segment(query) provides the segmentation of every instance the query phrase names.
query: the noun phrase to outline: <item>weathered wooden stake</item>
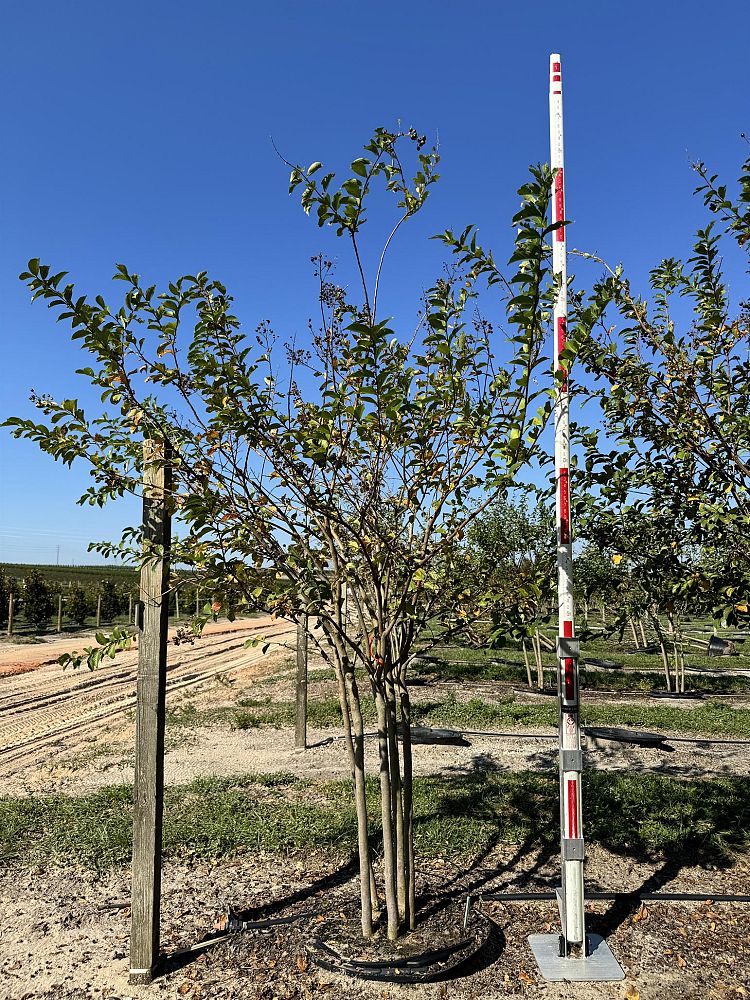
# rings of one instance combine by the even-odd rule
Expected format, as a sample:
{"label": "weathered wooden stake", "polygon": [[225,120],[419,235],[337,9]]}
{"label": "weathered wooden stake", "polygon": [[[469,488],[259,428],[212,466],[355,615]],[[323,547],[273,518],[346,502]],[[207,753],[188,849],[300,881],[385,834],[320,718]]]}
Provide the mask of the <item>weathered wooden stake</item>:
{"label": "weathered wooden stake", "polygon": [[101,612],[102,598],[100,594],[97,599],[96,622],[96,627],[99,628],[101,624]]}
{"label": "weathered wooden stake", "polygon": [[175,597],[176,619],[180,621],[179,592],[175,589]]}
{"label": "weathered wooden stake", "polygon": [[128,623],[133,625],[133,598],[132,593],[128,595],[129,599],[128,610]]}
{"label": "weathered wooden stake", "polygon": [[297,629],[297,657],[295,747],[300,748],[307,748],[307,705],[308,663],[307,614],[303,614],[298,618]]}
{"label": "weathered wooden stake", "polygon": [[11,592],[9,595],[8,620],[7,631],[7,635],[10,636],[13,634],[14,603],[14,594]]}
{"label": "weathered wooden stake", "polygon": [[162,441],[146,439],[144,443],[143,528],[144,552],[153,552],[155,557],[141,568],[141,602],[137,623],[140,629],[138,659],[133,835],[130,960],[130,984],[146,984],[151,982],[159,955],[160,939],[160,903],[164,768],[165,699],[169,588],[169,553],[171,538],[171,519],[165,501],[171,490],[170,450]]}
{"label": "weathered wooden stake", "polygon": [[62,605],[63,601],[62,596],[62,592],[58,596],[58,604],[57,627],[57,632],[61,634],[62,628]]}

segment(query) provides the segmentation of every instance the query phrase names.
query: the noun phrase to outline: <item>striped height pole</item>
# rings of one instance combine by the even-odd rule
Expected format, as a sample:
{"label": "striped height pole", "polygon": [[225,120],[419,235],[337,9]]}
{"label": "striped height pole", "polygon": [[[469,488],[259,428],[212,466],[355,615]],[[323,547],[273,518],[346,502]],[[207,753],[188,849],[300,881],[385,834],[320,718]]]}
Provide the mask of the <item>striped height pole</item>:
{"label": "striped height pole", "polygon": [[[565,954],[577,953],[585,943],[583,872],[584,847],[581,818],[581,751],[578,672],[578,644],[574,637],[574,614],[569,479],[570,452],[569,435],[569,398],[565,367],[560,357],[566,343],[567,303],[567,264],[566,227],[561,225],[553,233],[553,272],[559,284],[554,313],[556,395],[555,400],[555,461],[557,524],[557,557],[559,622],[557,648],[559,670],[560,780],[561,856],[562,877],[561,908]],[[550,139],[553,176],[553,222],[560,224],[565,221],[565,187],[561,61],[558,53],[550,57]]]}
{"label": "striped height pole", "polygon": [[560,224],[552,233],[553,275],[560,282],[553,313],[555,389],[555,462],[559,623],[557,643],[559,711],[559,763],[561,854],[561,886],[558,897],[562,932],[561,936],[531,935],[529,941],[542,973],[547,979],[602,981],[623,979],[623,973],[604,941],[597,935],[586,935],[583,871],[584,857],[581,805],[582,754],[580,729],[578,668],[579,644],[574,635],[573,573],[569,478],[570,461],[569,388],[565,363],[561,358],[566,342],[567,304],[567,280],[565,192],[561,56],[553,53],[550,58],[550,139],[553,176],[552,205],[553,222]]}

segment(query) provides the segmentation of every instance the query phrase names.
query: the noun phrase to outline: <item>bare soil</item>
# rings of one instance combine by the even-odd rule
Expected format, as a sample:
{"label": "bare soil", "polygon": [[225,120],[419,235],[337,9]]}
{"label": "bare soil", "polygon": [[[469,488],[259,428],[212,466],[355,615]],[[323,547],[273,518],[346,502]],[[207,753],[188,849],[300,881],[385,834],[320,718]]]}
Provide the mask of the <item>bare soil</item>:
{"label": "bare soil", "polygon": [[[525,938],[531,933],[555,933],[557,925],[556,905],[548,902],[477,902],[495,926],[487,949],[475,963],[446,981],[408,987],[350,979],[317,969],[306,949],[318,915],[266,930],[237,934],[198,952],[178,954],[209,936],[218,917],[230,907],[249,918],[282,917],[310,911],[345,926],[355,921],[356,873],[350,858],[304,853],[285,856],[254,853],[210,864],[188,859],[165,864],[162,900],[163,973],[147,988],[128,985],[129,869],[119,868],[100,874],[78,868],[13,868],[0,874],[0,1000],[80,1000],[163,996],[255,1000],[340,996],[357,1000],[528,997],[630,1000],[733,1000],[750,997],[750,907],[741,904],[588,902],[588,930],[604,934],[626,973],[624,982],[611,984],[549,984],[541,979]],[[95,696],[114,711],[78,726],[62,723],[57,732],[0,755],[3,794],[83,793],[108,784],[132,781],[133,725],[120,697],[110,704],[105,687],[119,684],[115,672],[128,666],[119,660]],[[167,729],[166,782],[183,783],[199,776],[285,771],[315,779],[348,777],[343,751],[335,730],[309,732],[310,749],[295,752],[291,730],[175,726]],[[291,698],[292,670],[284,649],[264,658],[245,647],[239,622],[237,637],[216,632],[203,648],[171,650],[190,685],[172,689],[168,704],[208,709],[235,705],[242,697],[263,695],[277,701]],[[750,858],[741,855],[720,869],[692,867],[679,857],[648,865],[592,845],[587,848],[586,878],[589,889],[750,893]],[[419,865],[419,891],[427,898],[465,899],[466,893],[516,888],[550,889],[557,883],[558,857],[505,844],[467,869],[442,858]],[[502,770],[556,770],[555,732],[523,729],[500,739],[472,736],[470,747],[415,746],[416,774],[463,774],[488,766]],[[723,748],[674,742],[672,751],[608,745],[586,748],[587,767],[638,770],[688,777],[750,774],[750,748],[740,745]],[[61,679],[54,648],[30,646],[0,650],[0,664],[37,663],[29,672],[0,678],[0,700],[11,698],[18,724],[45,705],[53,714],[90,707],[91,687],[74,688],[92,675]],[[312,680],[310,697],[331,695],[331,681]],[[478,696],[469,685],[452,686],[458,699]],[[225,643],[211,660],[209,642]]]}
{"label": "bare soil", "polygon": [[[258,1000],[317,997],[327,994],[361,1000],[421,1000],[525,997],[631,1000],[636,994],[643,1000],[739,1000],[750,995],[750,928],[747,906],[723,903],[655,903],[642,906],[597,901],[589,903],[588,931],[603,933],[627,976],[623,982],[606,984],[552,984],[541,979],[526,940],[529,933],[556,933],[556,904],[479,901],[476,905],[495,923],[489,945],[473,964],[443,982],[406,986],[356,980],[317,969],[306,948],[321,917],[336,922],[357,921],[351,904],[357,892],[351,860],[306,854],[285,856],[257,854],[215,864],[183,862],[165,864],[162,899],[162,944],[165,954],[161,975],[147,988],[128,985],[129,870],[118,869],[102,875],[75,869],[16,869],[0,874],[0,999],[5,1000],[87,1000],[97,998],[177,997]],[[588,851],[587,883],[594,888],[638,889],[647,884],[672,891],[747,892],[750,870],[747,858],[719,872],[667,863],[660,867],[633,863],[592,845]],[[554,884],[557,859],[532,853],[521,856],[507,845],[473,871],[459,873],[449,861],[435,861],[420,870],[420,891],[456,895],[478,887],[486,892],[523,883],[548,888]],[[305,912],[313,916],[268,930],[237,933],[207,949],[185,955],[181,951],[208,937],[228,902],[246,918],[279,917]]]}

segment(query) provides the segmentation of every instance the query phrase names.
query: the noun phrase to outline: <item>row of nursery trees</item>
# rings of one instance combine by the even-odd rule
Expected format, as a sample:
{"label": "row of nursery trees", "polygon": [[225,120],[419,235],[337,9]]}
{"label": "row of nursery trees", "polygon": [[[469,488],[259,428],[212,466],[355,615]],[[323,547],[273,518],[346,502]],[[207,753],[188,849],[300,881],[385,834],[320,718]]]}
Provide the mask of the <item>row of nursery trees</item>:
{"label": "row of nursery trees", "polygon": [[[38,569],[29,566],[25,576],[19,579],[0,570],[0,626],[8,626],[10,609],[16,624],[20,621],[36,632],[44,632],[61,615],[62,623],[67,627],[71,625],[82,627],[98,622],[111,623],[119,618],[132,617],[134,602],[138,600],[139,594],[137,583],[130,585],[106,579],[93,583],[74,581],[65,582],[48,578]],[[171,591],[169,597],[170,615],[176,615],[180,611],[185,616],[205,605],[205,597],[197,586],[182,583],[179,588]]]}
{"label": "row of nursery trees", "polygon": [[[513,500],[524,484],[544,480],[554,388],[550,352],[555,283],[551,273],[550,170],[533,167],[513,221],[516,242],[504,267],[481,244],[474,226],[438,235],[449,263],[419,300],[417,321],[408,327],[389,319],[384,278],[401,231],[420,214],[437,181],[438,154],[420,135],[378,129],[342,179],[316,161],[307,167],[291,164],[290,191],[340,248],[314,259],[317,302],[305,336],[277,338],[267,322],[246,336],[224,285],[202,272],[178,278],[160,290],[121,264],[115,272],[125,291],[117,305],[78,293],[65,275],[34,259],[21,279],[56,313],[91,357],[80,373],[103,402],[91,412],[77,401],[32,395],[44,419],[11,418],[11,429],[65,464],[88,462],[94,482],[81,501],[97,505],[140,490],[143,434],[167,440],[175,456],[170,506],[180,530],[171,558],[214,591],[224,610],[269,609],[282,617],[308,616],[311,643],[336,672],[357,815],[362,932],[367,938],[379,927],[393,939],[416,922],[408,667],[427,630],[435,643],[470,634],[488,615],[514,629],[540,599],[540,580],[519,572],[514,588],[498,584],[491,559],[467,567],[466,548],[486,512],[500,499]],[[747,590],[750,555],[750,435],[747,307],[731,305],[722,275],[720,241],[735,242],[744,255],[750,244],[750,160],[735,199],[699,165],[703,198],[713,218],[686,261],[669,260],[653,269],[650,289],[640,298],[620,268],[588,260],[595,273],[588,291],[571,279],[569,337],[563,361],[573,373],[577,395],[589,397],[589,424],[575,428],[575,525],[600,549],[643,560],[641,574],[672,580],[681,596],[710,594],[714,613],[733,622]],[[382,857],[371,849],[372,808],[367,805],[361,685],[368,687],[377,707]],[[143,558],[137,527],[103,551]],[[717,554],[694,573],[683,573],[682,557],[692,546]],[[665,544],[643,551],[632,530],[646,523]]]}

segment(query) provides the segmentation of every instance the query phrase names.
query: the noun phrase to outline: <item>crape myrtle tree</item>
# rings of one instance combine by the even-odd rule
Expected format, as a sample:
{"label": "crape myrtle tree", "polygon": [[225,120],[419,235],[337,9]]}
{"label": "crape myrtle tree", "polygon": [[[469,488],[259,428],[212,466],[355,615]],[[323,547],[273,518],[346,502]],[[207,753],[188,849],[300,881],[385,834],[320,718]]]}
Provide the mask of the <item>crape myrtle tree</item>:
{"label": "crape myrtle tree", "polygon": [[585,625],[588,627],[590,606],[593,601],[599,601],[601,609],[603,626],[607,624],[607,607],[618,597],[624,586],[623,570],[619,567],[618,553],[608,549],[610,539],[606,538],[601,546],[587,542],[580,551],[574,555],[574,581],[577,599],[583,607]]}
{"label": "crape myrtle tree", "polygon": [[691,528],[675,516],[669,505],[658,508],[655,500],[646,511],[633,504],[625,504],[614,513],[606,508],[588,514],[582,528],[594,542],[586,551],[601,554],[603,560],[609,559],[613,571],[610,575],[611,586],[617,587],[609,592],[617,597],[617,608],[609,623],[609,630],[619,629],[621,640],[627,621],[631,621],[636,643],[635,619],[645,620],[653,632],[660,650],[667,691],[685,691],[685,677],[683,647],[689,640],[683,635],[682,622],[694,603],[696,577],[702,579],[703,552],[691,543]]}
{"label": "crape myrtle tree", "polygon": [[[101,395],[102,409],[93,416],[76,401],[33,395],[46,420],[8,420],[16,436],[30,439],[58,460],[88,462],[94,482],[81,501],[97,505],[140,489],[143,435],[166,440],[174,454],[174,488],[168,503],[181,529],[170,558],[229,614],[260,607],[284,617],[308,616],[311,643],[336,674],[357,814],[362,933],[370,937],[378,920],[392,940],[415,923],[411,718],[407,667],[428,622],[434,641],[444,641],[486,614],[487,592],[454,570],[467,529],[492,499],[506,492],[535,452],[551,406],[545,355],[554,289],[547,262],[549,170],[536,168],[522,189],[513,256],[507,278],[479,245],[473,228],[439,236],[452,255],[449,268],[422,297],[416,329],[399,330],[382,314],[384,261],[398,230],[421,210],[437,178],[438,153],[413,131],[401,134],[378,128],[342,183],[319,163],[292,167],[289,190],[300,194],[303,209],[336,236],[353,261],[351,290],[336,282],[332,263],[323,255],[315,260],[319,309],[305,342],[279,342],[265,322],[250,337],[243,334],[225,286],[203,273],[179,278],[160,291],[120,264],[114,277],[126,286],[122,302],[116,306],[80,295],[62,274],[32,259],[21,278],[69,325],[92,359],[80,372]],[[377,714],[383,860],[377,880],[369,838],[360,682],[371,687]],[[394,216],[374,256],[366,220],[372,192],[381,186]],[[506,298],[497,326],[479,316],[479,298],[495,291]],[[148,559],[135,528],[109,549]],[[118,629],[106,643],[90,652],[90,663],[128,638]],[[579,321],[590,326],[597,314],[595,302]]]}
{"label": "crape myrtle tree", "polygon": [[[725,256],[747,257],[750,250],[750,157],[743,165],[736,197],[700,164],[695,165],[702,182],[697,190],[714,219],[697,233],[691,256],[685,261],[667,258],[651,271],[649,294],[643,298],[633,291],[621,268],[609,270],[598,291],[608,299],[618,315],[613,323],[611,309],[579,348],[584,365],[595,381],[592,394],[601,407],[603,433],[590,431],[580,434],[585,458],[579,469],[579,523],[584,534],[602,537],[622,526],[631,510],[658,525],[656,544],[643,550],[651,553],[650,574],[672,579],[676,597],[703,602],[710,593],[714,615],[731,623],[746,615],[750,585],[750,306],[741,300],[733,307],[723,269]],[[694,559],[673,577],[675,550],[722,552],[722,558]]]}
{"label": "crape myrtle tree", "polygon": [[531,639],[537,670],[537,686],[544,687],[539,625],[549,620],[556,593],[556,532],[554,512],[541,500],[531,508],[525,500],[516,497],[495,499],[474,522],[468,532],[462,571],[466,579],[471,579],[476,587],[484,586],[487,593],[491,626],[487,637],[491,645],[499,644],[508,636],[521,641],[526,661],[529,686],[532,682],[526,651],[526,640]]}

